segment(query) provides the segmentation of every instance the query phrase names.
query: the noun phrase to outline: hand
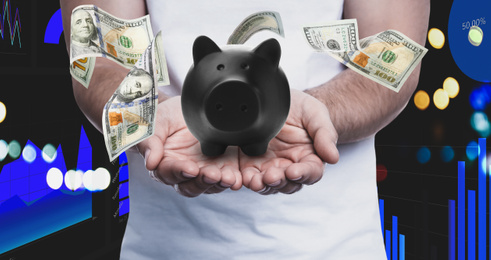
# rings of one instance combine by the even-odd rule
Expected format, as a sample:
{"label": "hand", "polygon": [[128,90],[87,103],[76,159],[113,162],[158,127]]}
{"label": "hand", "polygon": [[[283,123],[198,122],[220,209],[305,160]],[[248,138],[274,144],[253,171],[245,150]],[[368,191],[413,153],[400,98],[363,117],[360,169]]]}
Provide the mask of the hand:
{"label": "hand", "polygon": [[244,186],[262,194],[273,194],[278,192],[290,194],[300,190],[304,184],[309,185],[313,184],[321,179],[324,168],[323,161],[332,164],[338,161],[339,155],[336,145],[338,135],[330,119],[328,110],[325,105],[315,98],[303,92],[296,90],[291,90],[291,102],[290,111],[286,123],[277,136],[271,140],[265,155],[250,157],[240,151],[239,158],[239,164],[243,179]]}
{"label": "hand", "polygon": [[181,109],[180,97],[174,97],[162,102],[158,105],[157,117],[155,121],[155,128],[154,135],[143,141],[137,145],[139,152],[144,156],[146,167],[149,171],[153,171],[154,177],[167,185],[171,185],[182,195],[189,197],[194,197],[204,193],[217,193],[229,188],[236,190],[240,189],[242,185],[242,177],[239,171],[238,164],[238,155],[237,147],[229,147],[224,154],[218,157],[208,157],[202,154],[199,142],[189,131],[184,120]]}

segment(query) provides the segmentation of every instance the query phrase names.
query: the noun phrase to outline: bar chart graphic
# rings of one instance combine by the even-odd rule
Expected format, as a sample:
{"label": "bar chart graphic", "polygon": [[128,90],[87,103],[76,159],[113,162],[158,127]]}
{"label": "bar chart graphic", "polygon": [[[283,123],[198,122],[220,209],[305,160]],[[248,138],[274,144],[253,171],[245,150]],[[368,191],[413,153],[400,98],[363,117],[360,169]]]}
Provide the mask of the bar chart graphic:
{"label": "bar chart graphic", "polygon": [[486,138],[479,138],[478,143],[478,190],[466,190],[466,180],[465,161],[458,161],[458,170],[457,201],[453,200],[448,200],[448,260],[462,260],[466,259],[471,260],[484,260],[489,259],[487,252],[487,247],[491,239],[488,240],[487,234],[491,235],[491,225],[488,233],[487,221],[487,200],[491,207],[491,193],[488,194],[487,184],[488,178],[486,160]]}
{"label": "bar chart graphic", "polygon": [[405,260],[405,235],[398,233],[398,217],[393,215],[391,225],[392,230],[385,229],[384,220],[386,219],[384,218],[385,210],[384,205],[385,203],[383,199],[379,199],[379,207],[381,220],[382,232],[384,236],[386,254],[388,260]]}

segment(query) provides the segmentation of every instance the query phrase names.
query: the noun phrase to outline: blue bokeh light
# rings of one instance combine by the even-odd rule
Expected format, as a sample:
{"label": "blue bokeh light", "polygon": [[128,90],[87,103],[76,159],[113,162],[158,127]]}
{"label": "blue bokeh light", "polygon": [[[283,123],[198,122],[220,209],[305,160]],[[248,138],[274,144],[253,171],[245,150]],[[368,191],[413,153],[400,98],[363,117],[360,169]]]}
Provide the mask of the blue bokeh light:
{"label": "blue bokeh light", "polygon": [[490,133],[491,129],[491,127],[487,116],[484,112],[478,111],[477,111],[472,114],[470,121],[471,127],[480,134],[481,137],[488,137]]}
{"label": "blue bokeh light", "polygon": [[479,148],[478,144],[474,141],[470,141],[472,142],[469,142],[466,148],[466,154],[469,160],[473,161],[474,160],[477,158],[479,152]]}
{"label": "blue bokeh light", "polygon": [[431,156],[431,151],[426,147],[421,147],[417,152],[417,159],[419,163],[424,164],[428,162],[430,160]]}
{"label": "blue bokeh light", "polygon": [[446,162],[450,162],[454,157],[455,154],[453,148],[449,146],[444,146],[441,150],[440,154],[442,161]]}
{"label": "blue bokeh light", "polygon": [[476,88],[472,90],[469,96],[469,100],[471,107],[475,110],[483,110],[488,106],[491,101],[491,86],[487,85],[483,85],[480,87]]}
{"label": "blue bokeh light", "polygon": [[25,162],[30,163],[31,163],[35,160],[37,155],[36,150],[33,145],[29,144],[27,144],[24,148],[22,152],[22,156]]}

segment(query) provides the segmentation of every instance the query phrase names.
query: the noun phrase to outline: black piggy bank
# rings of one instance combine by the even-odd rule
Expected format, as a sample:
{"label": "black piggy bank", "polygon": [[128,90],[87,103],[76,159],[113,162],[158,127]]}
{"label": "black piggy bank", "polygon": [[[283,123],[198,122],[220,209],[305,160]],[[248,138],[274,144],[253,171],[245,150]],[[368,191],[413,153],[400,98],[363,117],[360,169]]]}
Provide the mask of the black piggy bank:
{"label": "black piggy bank", "polygon": [[288,116],[290,104],[290,93],[288,81],[279,64],[281,49],[277,40],[273,39],[266,40],[252,50],[247,50],[242,46],[229,46],[223,50],[206,36],[200,36],[195,41],[193,47],[193,54],[194,64],[190,69],[183,84],[181,100],[183,116],[190,132],[199,140],[203,154],[209,156],[216,156],[224,153],[228,145],[239,146],[246,155],[257,156],[265,153],[270,141],[281,130]]}

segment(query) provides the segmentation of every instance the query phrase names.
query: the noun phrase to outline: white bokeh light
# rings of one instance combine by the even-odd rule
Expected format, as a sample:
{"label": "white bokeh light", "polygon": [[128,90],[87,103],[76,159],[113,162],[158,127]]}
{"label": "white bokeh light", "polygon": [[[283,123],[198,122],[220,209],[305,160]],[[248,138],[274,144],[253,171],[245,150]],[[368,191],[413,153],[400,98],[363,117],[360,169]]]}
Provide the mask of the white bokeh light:
{"label": "white bokeh light", "polygon": [[48,185],[51,189],[56,190],[60,188],[63,183],[63,175],[61,171],[58,168],[54,167],[50,169],[49,169],[46,176],[46,180]]}
{"label": "white bokeh light", "polygon": [[95,170],[93,176],[94,182],[97,188],[97,190],[104,190],[109,186],[111,177],[109,172],[107,169],[100,167]]}
{"label": "white bokeh light", "polygon": [[56,158],[57,156],[57,152],[56,148],[52,145],[51,144],[47,144],[43,147],[42,152],[42,158],[43,158],[45,162],[49,163],[53,162]]}
{"label": "white bokeh light", "polygon": [[24,148],[22,152],[22,156],[25,162],[26,161],[27,163],[31,163],[36,159],[37,155],[35,148],[31,144],[27,144]]}
{"label": "white bokeh light", "polygon": [[92,191],[96,191],[97,189],[97,187],[94,181],[94,172],[93,170],[89,170],[85,172],[83,176],[83,184],[87,190]]}
{"label": "white bokeh light", "polygon": [[2,140],[0,140],[0,161],[3,161],[7,155],[8,153],[8,143],[6,141]]}
{"label": "white bokeh light", "polygon": [[69,170],[65,175],[64,179],[65,185],[67,188],[73,191],[74,191],[82,187],[83,179],[83,174],[81,171]]}

